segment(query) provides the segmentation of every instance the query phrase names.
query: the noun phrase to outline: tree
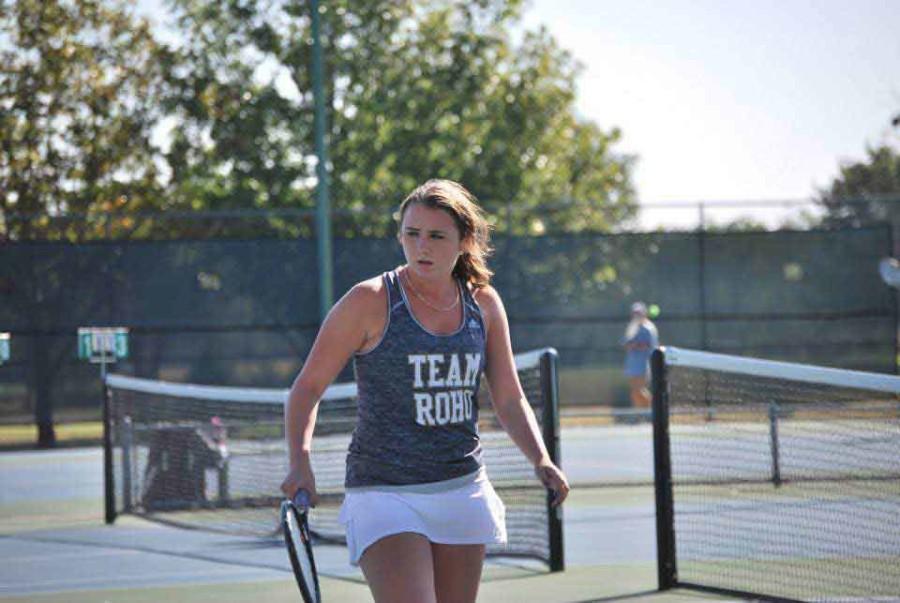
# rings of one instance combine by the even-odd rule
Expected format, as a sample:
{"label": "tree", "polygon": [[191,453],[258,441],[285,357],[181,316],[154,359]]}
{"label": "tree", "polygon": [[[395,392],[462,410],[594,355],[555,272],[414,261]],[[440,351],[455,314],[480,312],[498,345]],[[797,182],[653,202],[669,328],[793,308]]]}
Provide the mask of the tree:
{"label": "tree", "polygon": [[[5,66],[0,78],[0,210],[10,239],[26,238],[48,226],[45,217],[75,212],[100,213],[125,207],[131,210],[154,206],[161,195],[159,157],[150,137],[159,114],[159,96],[169,55],[154,39],[146,22],[133,19],[123,0],[17,0],[0,13],[0,58]],[[73,236],[91,226],[83,221],[66,223],[61,236]]]}
{"label": "tree", "polygon": [[824,225],[857,227],[878,222],[900,223],[900,153],[888,145],[883,145],[876,148],[867,148],[867,157],[866,161],[845,164],[840,167],[840,174],[828,188],[820,191],[817,200],[824,208],[826,213],[823,219]]}
{"label": "tree", "polygon": [[[309,188],[304,181],[310,174],[308,167],[311,118],[308,100],[299,94],[296,84],[289,85],[300,98],[291,98],[279,89],[277,77],[287,68],[301,70],[303,75],[291,72],[286,81],[299,82],[308,90],[304,61],[282,55],[286,52],[295,52],[305,43],[295,22],[305,9],[302,4],[240,1],[220,2],[174,0],[172,4],[181,41],[175,51],[178,61],[171,73],[165,107],[177,125],[171,129],[171,141],[166,157],[171,170],[171,200],[173,205],[194,210],[242,209],[311,206]],[[279,22],[268,20],[272,12],[279,13]],[[269,70],[268,80],[259,75],[259,71]]]}
{"label": "tree", "polygon": [[[192,235],[190,224],[127,217],[141,210],[313,209],[315,187],[308,3],[298,0],[170,0],[179,40],[170,46],[160,45],[146,23],[134,19],[122,0],[18,0],[3,14],[0,50],[9,69],[0,78],[2,152],[0,166],[3,220],[10,238],[27,238],[31,233],[74,240],[119,233],[139,237]],[[544,30],[525,33],[517,43],[511,33],[521,22],[522,0],[428,0],[333,0],[322,7],[336,235],[383,235],[393,230],[390,210],[404,193],[427,177],[448,177],[465,182],[514,233],[611,228],[636,214],[630,159],[613,151],[621,133],[575,117],[574,100],[579,64]],[[313,235],[312,222],[271,219],[287,235]],[[242,228],[252,235],[256,226],[244,223]],[[58,217],[78,214],[76,221]]]}
{"label": "tree", "polygon": [[[726,221],[718,222],[711,220],[707,221],[703,226],[703,230],[707,232],[716,233],[746,232],[767,231],[767,226],[762,221],[750,216],[740,216]],[[789,227],[789,224],[784,224],[782,228]]]}
{"label": "tree", "polygon": [[[145,22],[135,20],[122,0],[18,0],[0,16],[0,55],[6,67],[0,76],[0,203],[4,233],[13,240],[50,237],[74,241],[123,234],[138,237],[191,235],[184,223],[133,218],[142,210],[312,209],[314,205],[313,116],[309,5],[301,0],[171,0],[179,42],[161,46]],[[333,184],[334,230],[337,236],[385,236],[395,230],[390,213],[402,196],[427,177],[446,177],[466,182],[512,233],[610,229],[636,212],[630,159],[613,152],[620,132],[577,118],[573,105],[579,64],[544,30],[513,36],[521,20],[522,0],[331,0],[322,7]],[[36,334],[28,378],[44,445],[52,444],[52,384],[70,350],[46,342],[43,334],[70,328],[65,320],[113,316],[101,294],[73,296],[73,306],[61,303],[78,285],[96,293],[105,287],[71,282],[84,273],[101,280],[117,270],[115,259],[90,246],[54,249],[43,264],[28,257],[28,246],[17,246],[24,260],[0,266],[1,288],[16,291],[16,306],[8,311],[18,333]],[[285,235],[313,235],[312,224],[272,218]],[[243,219],[238,227],[243,235],[259,233]],[[60,319],[60,304],[72,312]]]}
{"label": "tree", "polygon": [[[392,230],[390,211],[404,194],[427,177],[446,177],[466,182],[493,212],[514,210],[516,229],[606,229],[635,213],[635,200],[630,178],[631,160],[611,151],[620,134],[578,119],[573,111],[578,64],[544,30],[528,33],[515,45],[510,32],[519,23],[522,3],[517,0],[448,1],[338,0],[322,5],[332,168],[332,193],[336,235],[384,235]],[[184,44],[178,51],[180,64],[170,105],[180,120],[170,154],[176,197],[193,207],[313,207],[314,178],[309,18],[306,3],[288,0],[262,2],[195,0],[172,1]],[[541,204],[566,202],[554,215],[542,215]]]}
{"label": "tree", "polygon": [[[116,0],[22,0],[0,6],[0,59],[4,65],[0,81],[0,209],[5,239],[20,240],[50,236],[73,240],[104,235],[108,224],[103,218],[108,210],[123,208],[134,210],[154,205],[160,196],[158,156],[150,140],[159,110],[158,98],[168,55],[154,40],[146,23],[135,21],[123,3]],[[72,295],[73,275],[84,277],[78,285],[86,288],[102,269],[95,254],[60,253],[37,262],[27,248],[8,249],[1,276],[9,292],[4,316],[19,341],[30,341],[27,378],[41,446],[53,446],[52,405],[54,376],[71,355],[71,347],[52,335],[66,319],[52,312],[60,298],[71,298],[70,315],[96,314],[95,309],[104,305],[103,296]],[[76,220],[56,222],[48,218],[74,212],[88,215]],[[67,272],[54,269],[70,255]]]}

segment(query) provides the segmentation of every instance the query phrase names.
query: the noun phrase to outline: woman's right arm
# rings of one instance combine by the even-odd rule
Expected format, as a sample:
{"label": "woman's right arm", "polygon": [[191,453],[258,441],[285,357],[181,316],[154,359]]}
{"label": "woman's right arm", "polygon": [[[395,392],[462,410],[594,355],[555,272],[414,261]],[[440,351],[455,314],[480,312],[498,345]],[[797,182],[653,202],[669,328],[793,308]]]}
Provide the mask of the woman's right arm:
{"label": "woman's right arm", "polygon": [[[301,488],[309,492],[313,505],[317,502],[315,483],[310,461],[310,454],[318,402],[324,392],[355,352],[362,348],[371,337],[372,311],[379,296],[378,287],[369,281],[356,285],[332,308],[322,325],[306,361],[291,387],[285,411],[285,436],[288,444],[290,471],[280,487],[285,496],[291,497]],[[378,307],[383,308],[383,301]]]}

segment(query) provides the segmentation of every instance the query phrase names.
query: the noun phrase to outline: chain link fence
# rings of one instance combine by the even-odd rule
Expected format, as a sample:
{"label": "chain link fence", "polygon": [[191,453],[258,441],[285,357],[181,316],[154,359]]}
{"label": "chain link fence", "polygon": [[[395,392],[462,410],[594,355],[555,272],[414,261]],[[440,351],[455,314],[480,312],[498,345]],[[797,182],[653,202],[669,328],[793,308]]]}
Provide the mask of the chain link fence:
{"label": "chain link fence", "polygon": [[[92,224],[58,222],[58,230],[81,228],[99,235],[86,242],[72,243],[61,240],[5,242],[0,267],[0,331],[11,332],[12,359],[0,369],[0,422],[41,422],[99,415],[97,367],[76,360],[76,331],[79,326],[129,326],[131,356],[114,370],[144,377],[218,384],[288,387],[309,349],[318,328],[318,282],[315,239],[303,235],[313,216],[295,212],[204,215],[204,221],[170,216],[131,216],[127,225],[110,216]],[[632,301],[639,299],[661,306],[657,323],[662,344],[881,372],[895,372],[897,319],[895,292],[880,280],[876,264],[893,250],[891,227],[885,225],[851,229],[726,232],[699,231],[599,234],[495,235],[495,284],[507,306],[515,351],[553,345],[560,351],[562,404],[627,406],[627,384],[621,370],[623,352],[620,343]],[[403,263],[400,247],[392,235],[334,239],[335,296],[339,296],[355,283]],[[340,378],[353,378],[349,368]]]}

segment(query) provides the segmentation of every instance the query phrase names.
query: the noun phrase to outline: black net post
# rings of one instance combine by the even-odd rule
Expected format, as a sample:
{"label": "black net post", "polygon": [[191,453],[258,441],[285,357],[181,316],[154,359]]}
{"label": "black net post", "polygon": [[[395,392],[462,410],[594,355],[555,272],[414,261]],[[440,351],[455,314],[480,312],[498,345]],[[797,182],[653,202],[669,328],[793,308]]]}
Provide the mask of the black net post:
{"label": "black net post", "polygon": [[778,429],[779,409],[778,404],[774,401],[770,401],[768,409],[771,460],[772,472],[772,480],[775,487],[780,487],[782,483],[780,463],[780,453]]}
{"label": "black net post", "polygon": [[675,541],[671,462],[669,432],[669,413],[664,348],[653,351],[651,358],[652,385],[653,395],[653,425],[657,544],[658,574],[658,590],[667,590],[677,586],[677,568],[675,554]]}
{"label": "black net post", "polygon": [[[561,465],[558,392],[558,353],[553,349],[549,349],[541,357],[540,373],[543,408],[542,426],[544,442],[552,462],[558,466]],[[553,493],[547,492],[547,505],[548,527],[550,550],[550,572],[564,571],[564,560],[563,533],[562,524],[562,506],[552,507]]]}
{"label": "black net post", "polygon": [[226,457],[223,461],[221,466],[218,470],[218,502],[222,505],[227,505],[229,501],[229,485],[228,481],[229,469],[228,458]]}
{"label": "black net post", "polygon": [[697,232],[698,254],[698,307],[700,323],[700,335],[701,349],[705,350],[709,349],[707,305],[707,288],[706,284],[707,276],[707,234],[705,228],[705,221],[703,217],[703,206],[701,203],[701,223]]}
{"label": "black net post", "polygon": [[113,463],[112,428],[111,395],[110,389],[103,378],[102,385],[103,396],[102,405],[103,432],[104,462],[104,484],[105,522],[111,525],[115,520],[116,516],[115,499],[115,489]]}
{"label": "black net post", "polygon": [[[893,374],[900,374],[900,362],[897,361],[900,359],[900,338],[897,337],[900,332],[900,298],[898,298],[898,289],[895,287],[891,287],[891,297],[893,328],[894,355]],[[898,253],[896,249],[897,243],[894,234],[896,223],[892,223],[887,226],[888,238],[889,257],[897,257]]]}
{"label": "black net post", "polygon": [[132,452],[134,449],[133,426],[132,420],[128,415],[122,418],[120,431],[122,457],[121,460],[122,493],[123,497],[122,506],[124,512],[131,512],[133,503],[132,498],[133,487],[132,476],[133,459]]}

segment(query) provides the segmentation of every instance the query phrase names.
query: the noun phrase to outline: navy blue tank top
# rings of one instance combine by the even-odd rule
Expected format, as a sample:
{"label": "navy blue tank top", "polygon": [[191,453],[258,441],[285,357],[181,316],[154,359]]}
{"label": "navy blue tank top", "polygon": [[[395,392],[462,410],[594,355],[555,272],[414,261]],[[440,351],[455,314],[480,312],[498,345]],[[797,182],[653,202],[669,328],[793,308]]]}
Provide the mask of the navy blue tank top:
{"label": "navy blue tank top", "polygon": [[358,421],[349,447],[345,485],[349,488],[385,485],[413,485],[447,480],[476,472],[482,467],[482,451],[478,431],[478,389],[485,362],[485,329],[482,315],[468,288],[459,282],[463,308],[461,325],[452,334],[442,335],[430,332],[414,318],[396,270],[383,275],[389,298],[387,324],[381,340],[373,350],[355,355],[354,364],[358,389]]}

